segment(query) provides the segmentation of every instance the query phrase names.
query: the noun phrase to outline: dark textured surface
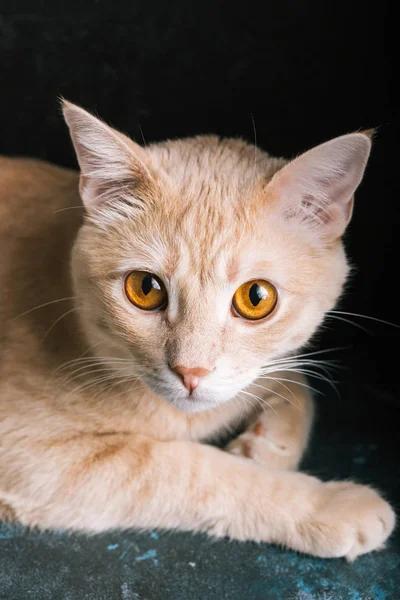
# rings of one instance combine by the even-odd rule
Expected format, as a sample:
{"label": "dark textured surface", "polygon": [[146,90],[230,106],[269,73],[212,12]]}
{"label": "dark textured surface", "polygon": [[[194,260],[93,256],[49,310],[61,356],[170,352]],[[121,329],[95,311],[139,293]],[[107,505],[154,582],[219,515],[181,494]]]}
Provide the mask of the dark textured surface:
{"label": "dark textured surface", "polygon": [[[397,170],[391,168],[389,147],[395,139],[395,110],[389,94],[391,56],[385,24],[389,19],[389,3],[340,0],[331,4],[319,0],[237,3],[218,0],[189,1],[99,0],[0,0],[0,153],[37,156],[68,166],[77,164],[55,99],[61,94],[98,114],[139,141],[149,141],[207,132],[243,137],[265,149],[276,155],[291,156],[329,138],[364,127],[379,127],[365,181],[358,192],[355,213],[347,238],[349,253],[356,268],[341,309],[396,322],[398,318],[398,233],[399,221]],[[360,558],[354,565],[302,557],[267,546],[221,542],[212,543],[202,536],[115,533],[95,538],[57,534],[40,535],[4,528],[0,532],[0,599],[5,600],[218,600],[226,598],[237,600],[400,600],[400,542],[398,533],[385,552]],[[343,321],[330,319],[317,339],[319,347],[347,346],[339,355],[348,368],[343,374],[342,401],[331,393],[320,401],[320,420],[306,467],[322,477],[353,477],[377,485],[400,508],[398,441],[400,393],[397,369],[399,337],[396,329],[359,319],[373,336]]]}
{"label": "dark textured surface", "polygon": [[[213,541],[201,535],[152,532],[139,534],[132,532],[115,532],[93,537],[60,533],[38,534],[4,526],[0,530],[0,600],[194,600],[277,600],[400,600],[400,531],[396,532],[384,551],[363,556],[350,565],[343,560],[324,560],[303,556],[264,544],[230,542],[226,540]],[[307,471],[323,478],[350,478],[379,487],[396,507],[400,507],[400,466],[397,456],[399,410],[397,405],[381,402],[378,391],[340,386],[340,398],[331,394],[319,398],[317,426],[311,447],[304,464]]]}

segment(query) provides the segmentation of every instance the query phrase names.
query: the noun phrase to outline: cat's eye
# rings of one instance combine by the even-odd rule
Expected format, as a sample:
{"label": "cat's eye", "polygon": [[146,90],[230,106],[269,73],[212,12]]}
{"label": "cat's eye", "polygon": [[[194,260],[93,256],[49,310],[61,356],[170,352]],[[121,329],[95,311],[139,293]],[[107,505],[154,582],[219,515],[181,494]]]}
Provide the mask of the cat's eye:
{"label": "cat's eye", "polygon": [[143,310],[150,311],[165,308],[167,304],[168,298],[167,292],[165,286],[159,278],[153,274],[143,271],[133,271],[125,278],[125,292],[128,298],[134,305]]}
{"label": "cat's eye", "polygon": [[265,280],[258,279],[249,281],[241,285],[235,293],[233,297],[232,304],[235,313],[243,318],[250,320],[257,320],[262,319],[272,313],[276,305],[278,297],[276,288],[269,282]]}

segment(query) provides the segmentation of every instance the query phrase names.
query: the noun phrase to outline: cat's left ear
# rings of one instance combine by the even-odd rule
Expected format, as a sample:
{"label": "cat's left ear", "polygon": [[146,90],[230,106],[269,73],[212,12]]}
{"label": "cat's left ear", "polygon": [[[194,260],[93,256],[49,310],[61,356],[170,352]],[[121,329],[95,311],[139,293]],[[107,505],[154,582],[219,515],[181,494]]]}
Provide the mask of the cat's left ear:
{"label": "cat's left ear", "polygon": [[86,208],[90,211],[98,209],[106,203],[111,206],[122,202],[131,206],[141,204],[139,197],[151,194],[153,177],[148,156],[144,149],[139,146],[126,136],[112,128],[80,107],[64,100],[62,106],[65,120],[69,128],[71,136],[81,171],[80,188],[81,197]]}
{"label": "cat's left ear", "polygon": [[318,146],[294,159],[277,172],[267,186],[272,193],[279,208],[287,219],[296,219],[311,228],[320,237],[329,242],[340,238],[351,218],[353,206],[353,196],[356,189],[361,182],[371,149],[371,141],[369,132],[348,134],[334,139]]}

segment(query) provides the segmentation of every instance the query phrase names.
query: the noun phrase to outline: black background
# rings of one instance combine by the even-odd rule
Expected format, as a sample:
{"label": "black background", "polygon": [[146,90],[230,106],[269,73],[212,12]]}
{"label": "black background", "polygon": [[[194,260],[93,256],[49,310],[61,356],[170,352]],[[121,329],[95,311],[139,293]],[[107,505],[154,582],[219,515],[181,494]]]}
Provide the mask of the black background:
{"label": "black background", "polygon": [[[173,1],[44,1],[0,0],[0,153],[41,157],[69,167],[77,164],[60,112],[57,100],[59,94],[91,110],[141,143],[142,131],[146,142],[201,133],[215,133],[225,136],[241,136],[257,145],[273,154],[290,157],[336,135],[365,128],[377,128],[374,149],[365,178],[358,192],[353,220],[346,236],[348,252],[356,269],[340,309],[398,322],[398,273],[400,212],[394,182],[396,174],[389,165],[389,148],[394,139],[395,115],[390,100],[390,79],[395,67],[385,37],[390,16],[387,2],[338,1],[331,3],[316,1],[245,2]],[[317,340],[321,347],[344,346],[351,348],[339,354],[348,369],[339,376],[366,377],[371,384],[400,392],[396,370],[399,336],[395,328],[361,319],[354,319],[370,333],[342,321],[329,321]]]}

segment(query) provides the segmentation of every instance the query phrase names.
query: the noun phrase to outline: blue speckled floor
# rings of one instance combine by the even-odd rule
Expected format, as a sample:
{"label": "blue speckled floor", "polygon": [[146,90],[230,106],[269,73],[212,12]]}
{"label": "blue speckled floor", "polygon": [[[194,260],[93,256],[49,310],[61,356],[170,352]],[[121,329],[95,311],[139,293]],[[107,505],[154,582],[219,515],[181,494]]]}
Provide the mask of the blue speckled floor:
{"label": "blue speckled floor", "polygon": [[[267,545],[223,541],[212,542],[206,536],[189,534],[116,532],[90,538],[59,533],[35,534],[16,527],[0,526],[0,600],[278,600],[400,600],[400,536],[398,530],[384,551],[359,558],[354,564],[348,564],[342,560],[323,560],[302,556]],[[393,503],[400,505],[400,465],[397,448],[400,411],[398,404],[380,400],[378,391],[345,389],[341,390],[341,399],[328,396],[319,400],[319,417],[313,442],[304,466],[307,470],[324,478],[351,477],[360,481],[373,483],[382,490]]]}

